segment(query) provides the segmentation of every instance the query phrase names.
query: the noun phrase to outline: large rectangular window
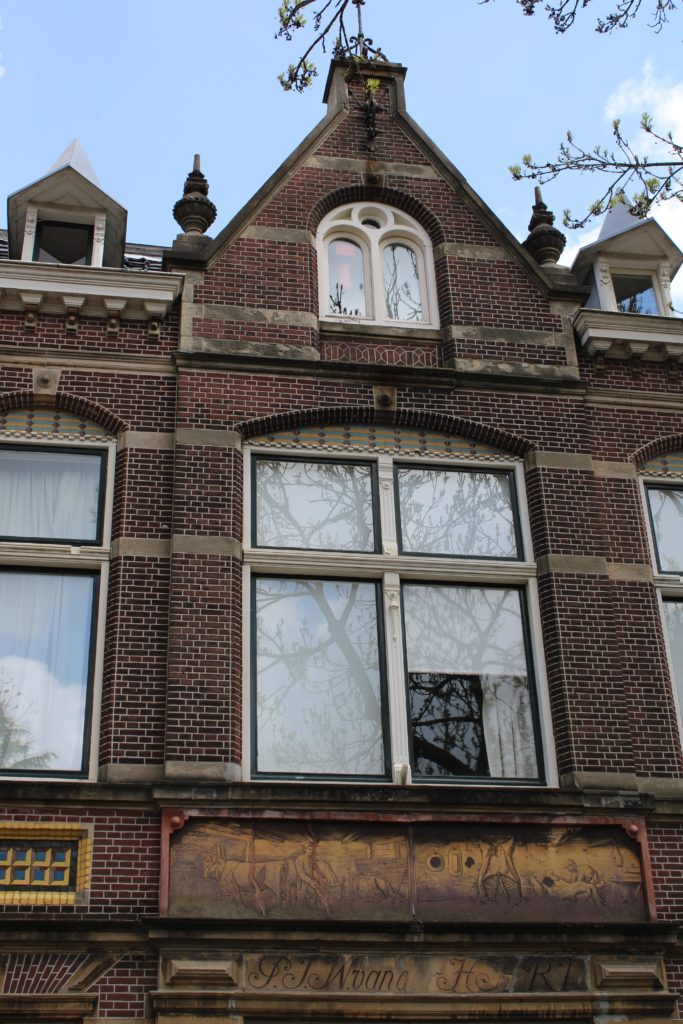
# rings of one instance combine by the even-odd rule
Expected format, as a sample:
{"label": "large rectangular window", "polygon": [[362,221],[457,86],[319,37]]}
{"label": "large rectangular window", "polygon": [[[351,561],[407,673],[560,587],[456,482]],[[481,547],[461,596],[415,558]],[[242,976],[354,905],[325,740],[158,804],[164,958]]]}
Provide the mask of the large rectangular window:
{"label": "large rectangular window", "polygon": [[392,460],[389,456],[353,461],[259,454],[252,458],[252,523],[245,559],[252,573],[252,699],[250,725],[252,773],[257,777],[388,779],[409,777],[424,782],[501,780],[531,783],[544,780],[538,706],[532,661],[527,592],[533,570],[526,561],[512,469]]}
{"label": "large rectangular window", "polygon": [[88,717],[93,665],[92,628],[95,617],[97,594],[95,573],[0,570],[0,607],[4,610],[0,619],[0,769],[14,771],[82,772],[87,749]]}
{"label": "large rectangular window", "polygon": [[84,452],[54,448],[17,447],[1,446],[0,451],[0,538],[4,540],[33,540],[83,544],[101,544],[105,459],[106,452],[98,451]]}
{"label": "large rectangular window", "polygon": [[90,769],[93,701],[96,675],[98,606],[106,580],[109,526],[105,515],[108,449],[100,445],[72,445],[0,444],[0,699],[0,775],[85,776]]}

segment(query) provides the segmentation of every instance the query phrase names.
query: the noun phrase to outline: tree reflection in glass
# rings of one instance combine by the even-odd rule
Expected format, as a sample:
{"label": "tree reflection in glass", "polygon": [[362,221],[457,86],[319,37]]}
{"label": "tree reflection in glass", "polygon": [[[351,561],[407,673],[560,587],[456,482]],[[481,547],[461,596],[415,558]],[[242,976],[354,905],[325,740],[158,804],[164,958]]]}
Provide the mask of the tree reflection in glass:
{"label": "tree reflection in glass", "polygon": [[514,558],[518,556],[510,476],[506,473],[489,473],[428,469],[399,466],[397,471],[402,549],[406,553],[434,554],[504,558]]}
{"label": "tree reflection in glass", "polygon": [[377,587],[375,583],[346,581],[260,578],[255,581],[256,627],[256,729],[257,769],[262,772],[298,774],[330,774],[384,776],[385,768],[382,721],[377,610]]}
{"label": "tree reflection in glass", "polygon": [[272,459],[257,459],[256,464],[256,542],[259,546],[321,550],[371,552],[375,550],[375,537],[373,524],[372,471],[371,465]]}
{"label": "tree reflection in glass", "polygon": [[352,316],[366,316],[365,275],[363,251],[357,243],[349,239],[335,239],[328,244],[329,290],[329,313]]}
{"label": "tree reflection in glass", "polygon": [[667,600],[663,602],[665,625],[673,664],[674,682],[678,693],[679,707],[683,712],[683,601]]}
{"label": "tree reflection in glass", "polygon": [[417,255],[414,250],[405,245],[397,243],[390,243],[383,248],[385,300],[388,318],[403,321],[421,321],[423,317]]}
{"label": "tree reflection in glass", "polygon": [[657,556],[660,570],[664,572],[683,572],[683,489],[649,487],[648,494],[656,543]]}
{"label": "tree reflection in glass", "polygon": [[403,586],[405,633],[414,775],[429,778],[464,776],[530,779],[538,778],[538,771],[522,621],[521,596],[517,590],[498,588],[407,584]]}

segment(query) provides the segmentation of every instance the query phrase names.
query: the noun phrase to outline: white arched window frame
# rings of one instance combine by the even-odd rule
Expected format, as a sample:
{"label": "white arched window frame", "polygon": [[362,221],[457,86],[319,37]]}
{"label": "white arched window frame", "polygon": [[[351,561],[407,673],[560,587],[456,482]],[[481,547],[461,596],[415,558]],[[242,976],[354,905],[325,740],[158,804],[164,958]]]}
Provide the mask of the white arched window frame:
{"label": "white arched window frame", "polygon": [[[353,203],[336,208],[322,220],[318,234],[318,251],[321,319],[330,321],[401,327],[438,327],[438,319],[433,256],[430,239],[424,229],[412,218],[402,212],[382,203]],[[345,241],[357,246],[362,254],[364,309],[359,311],[359,303],[354,301],[352,291],[348,303],[344,303],[343,284],[336,277],[332,264],[334,243]],[[391,246],[401,246],[413,254],[416,281],[402,278],[394,292],[396,315],[392,315],[387,302],[386,255]]]}

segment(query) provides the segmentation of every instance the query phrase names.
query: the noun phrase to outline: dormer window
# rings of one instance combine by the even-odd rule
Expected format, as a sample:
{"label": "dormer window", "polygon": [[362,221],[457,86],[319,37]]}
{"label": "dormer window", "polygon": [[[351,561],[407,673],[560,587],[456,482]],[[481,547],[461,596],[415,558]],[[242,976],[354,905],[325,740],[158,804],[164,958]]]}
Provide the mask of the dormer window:
{"label": "dormer window", "polygon": [[657,316],[665,314],[660,307],[653,279],[651,274],[612,273],[611,279],[617,310],[621,312]]}
{"label": "dormer window", "polygon": [[33,258],[37,262],[73,265],[90,265],[92,256],[93,230],[92,225],[76,224],[44,220],[37,224],[35,244]]}
{"label": "dormer window", "polygon": [[406,214],[383,204],[356,203],[338,208],[324,218],[319,229],[319,254],[321,317],[328,320],[356,321],[391,326],[436,326],[437,319],[432,249],[429,237],[421,226]]}

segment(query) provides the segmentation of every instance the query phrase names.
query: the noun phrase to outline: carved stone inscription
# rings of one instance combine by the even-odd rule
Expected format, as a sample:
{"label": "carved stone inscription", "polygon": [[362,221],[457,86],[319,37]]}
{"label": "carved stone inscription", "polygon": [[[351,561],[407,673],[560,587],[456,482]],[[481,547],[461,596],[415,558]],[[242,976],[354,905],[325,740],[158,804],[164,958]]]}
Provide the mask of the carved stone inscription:
{"label": "carved stone inscription", "polygon": [[558,993],[587,990],[587,967],[584,960],[567,957],[512,956],[477,959],[462,955],[447,957],[383,957],[339,955],[310,958],[276,954],[265,956],[247,956],[245,963],[246,989],[285,992],[420,994],[456,994],[538,992]]}
{"label": "carved stone inscription", "polygon": [[502,826],[478,824],[422,825],[226,821],[193,819],[171,838],[169,911],[172,916],[293,919],[468,921],[531,921],[624,922],[648,920],[638,845],[619,826],[520,825],[504,830]]}

